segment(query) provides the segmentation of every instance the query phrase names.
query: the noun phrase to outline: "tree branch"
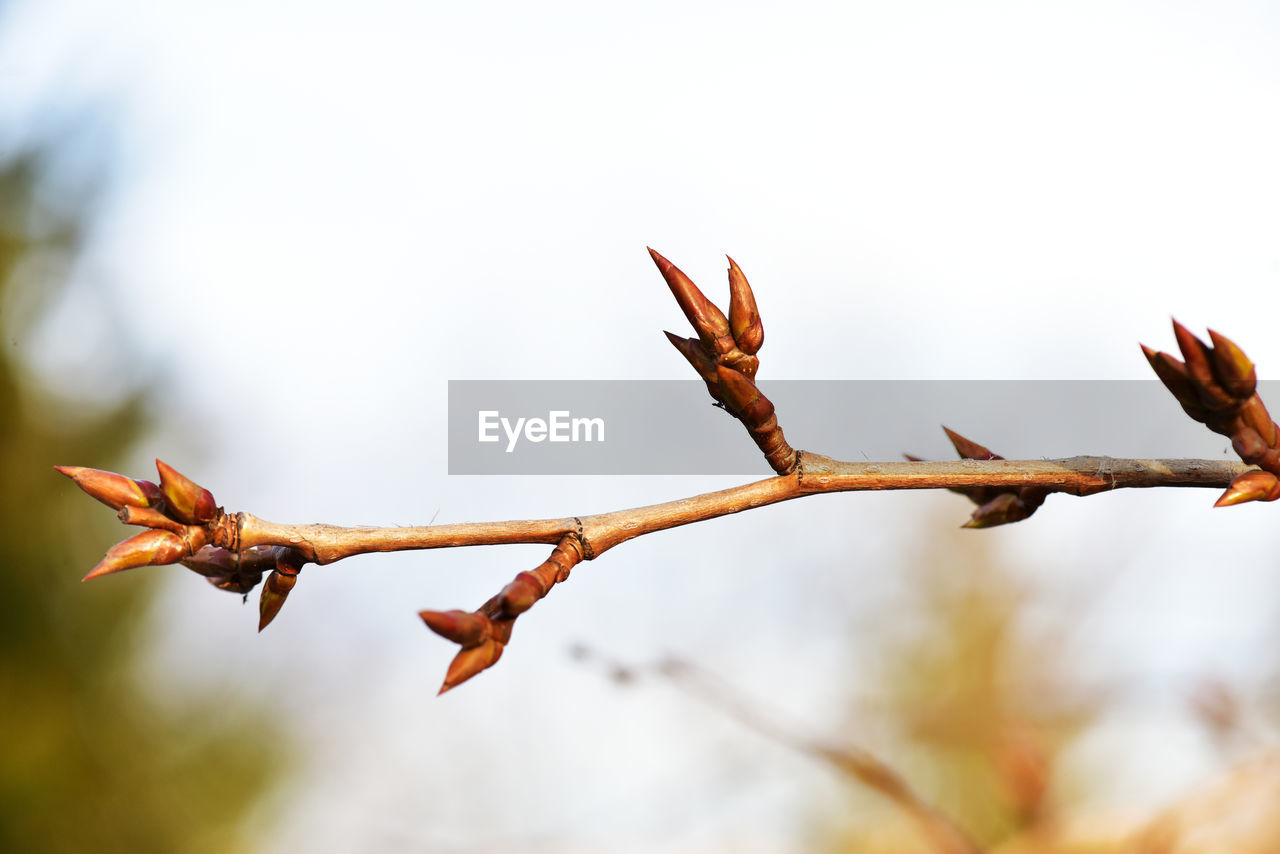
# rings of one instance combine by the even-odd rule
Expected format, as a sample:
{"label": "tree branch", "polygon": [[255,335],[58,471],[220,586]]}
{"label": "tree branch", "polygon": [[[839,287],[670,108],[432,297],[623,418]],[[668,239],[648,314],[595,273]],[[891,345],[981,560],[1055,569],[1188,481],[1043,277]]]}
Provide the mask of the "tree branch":
{"label": "tree branch", "polygon": [[967,496],[978,505],[965,527],[987,527],[1025,520],[1055,491],[1084,496],[1115,489],[1166,486],[1227,487],[1216,506],[1280,499],[1280,431],[1256,393],[1256,369],[1236,344],[1210,329],[1211,347],[1174,322],[1174,330],[1185,364],[1167,354],[1142,348],[1154,371],[1191,417],[1227,437],[1246,464],[1204,460],[1125,460],[1102,457],[1075,457],[1061,460],[1011,461],[947,429],[961,462],[851,463],[793,449],[784,437],[773,405],[755,385],[764,333],[755,298],[742,270],[729,258],[730,305],[727,317],[680,269],[651,249],[651,256],[698,337],[666,336],[704,381],[713,400],[742,423],[778,476],[733,488],[649,506],[582,517],[400,528],[347,528],[325,525],[281,525],[244,513],[226,514],[208,491],[157,459],[160,484],[87,468],[57,467],[89,494],[118,510],[122,521],[148,529],[112,547],[85,580],[141,566],[180,562],[222,589],[246,594],[268,573],[260,602],[259,631],[275,618],[306,562],[325,564],[363,553],[515,543],[555,544],[552,555],[534,570],[522,573],[476,611],[423,611],[419,614],[433,630],[463,647],[449,668],[442,692],[495,664],[509,639],[516,618],[568,577],[573,567],[635,537],[809,495],[849,491],[947,488]]}
{"label": "tree branch", "polygon": [[1055,460],[966,460],[942,462],[846,462],[807,452],[799,452],[800,463],[792,473],[718,491],[641,507],[579,517],[384,528],[311,524],[291,525],[269,522],[247,513],[238,513],[239,547],[284,546],[299,550],[309,561],[322,565],[365,553],[508,544],[555,544],[567,535],[576,535],[587,548],[588,561],[617,545],[640,536],[811,495],[842,492],[987,487],[1008,490],[1034,486],[1075,495],[1089,495],[1121,488],[1183,487],[1223,488],[1251,467],[1239,462],[1187,459],[1147,460],[1084,456]]}

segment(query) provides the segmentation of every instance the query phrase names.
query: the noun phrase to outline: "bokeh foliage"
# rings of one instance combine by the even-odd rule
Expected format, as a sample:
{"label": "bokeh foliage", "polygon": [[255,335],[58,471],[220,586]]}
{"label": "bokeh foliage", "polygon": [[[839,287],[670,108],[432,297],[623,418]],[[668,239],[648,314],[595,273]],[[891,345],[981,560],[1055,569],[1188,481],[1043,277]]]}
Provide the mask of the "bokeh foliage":
{"label": "bokeh foliage", "polygon": [[25,334],[67,293],[70,270],[93,215],[92,199],[55,188],[52,151],[46,147],[17,152],[0,164],[0,319],[5,332],[0,354],[0,646],[0,725],[5,744],[0,753],[0,851],[192,852],[248,850],[242,823],[247,811],[275,780],[280,757],[270,730],[234,704],[208,703],[181,717],[173,697],[160,704],[148,692],[136,666],[148,642],[146,614],[156,597],[159,573],[82,586],[79,579],[120,529],[108,509],[89,501],[51,467],[62,462],[114,468],[145,428],[145,392],[133,391],[106,408],[99,400],[83,407],[59,394],[56,383],[23,367]]}

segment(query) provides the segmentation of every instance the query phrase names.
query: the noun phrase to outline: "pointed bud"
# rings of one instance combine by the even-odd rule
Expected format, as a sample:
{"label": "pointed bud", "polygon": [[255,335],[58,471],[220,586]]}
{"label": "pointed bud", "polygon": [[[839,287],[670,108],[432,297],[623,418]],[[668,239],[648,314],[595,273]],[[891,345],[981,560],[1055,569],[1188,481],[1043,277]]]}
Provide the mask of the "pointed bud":
{"label": "pointed bud", "polygon": [[1176,339],[1184,358],[1186,373],[1190,378],[1197,397],[1202,406],[1212,411],[1219,411],[1228,407],[1234,402],[1232,398],[1218,382],[1214,374],[1210,359],[1210,348],[1183,326],[1174,319],[1173,324]]}
{"label": "pointed bud", "polygon": [[479,645],[489,634],[489,620],[481,615],[456,609],[446,612],[426,610],[419,612],[419,615],[430,629],[437,634],[466,648]]}
{"label": "pointed bud", "polygon": [[1280,430],[1274,422],[1262,401],[1257,395],[1253,394],[1240,406],[1239,415],[1244,424],[1258,432],[1264,442],[1270,447],[1280,446]]}
{"label": "pointed bud", "polygon": [[729,411],[740,418],[750,426],[756,426],[766,420],[774,411],[772,403],[762,396],[754,383],[742,374],[724,366],[717,366],[717,384],[724,402]]}
{"label": "pointed bud", "polygon": [[1265,471],[1248,471],[1236,477],[1223,494],[1215,503],[1214,507],[1224,507],[1252,501],[1273,501],[1280,497],[1280,480],[1275,475]]}
{"label": "pointed bud", "polygon": [[263,573],[275,565],[275,547],[254,548],[238,554],[220,547],[204,547],[190,557],[179,561],[183,566],[205,577],[210,584],[220,589],[239,594],[247,594],[261,582]]}
{"label": "pointed bud", "polygon": [[82,579],[84,581],[121,571],[147,565],[163,565],[176,562],[188,552],[183,538],[171,532],[156,530],[147,530],[118,543],[109,549],[103,560]]}
{"label": "pointed bud", "polygon": [[1004,458],[994,453],[987,448],[978,444],[943,426],[945,432],[960,456],[965,459],[982,460],[1000,460]]}
{"label": "pointed bud", "polygon": [[1253,363],[1234,342],[1209,328],[1208,333],[1213,344],[1211,355],[1215,374],[1227,392],[1237,399],[1246,399],[1253,395],[1256,389],[1256,369]]}
{"label": "pointed bud", "polygon": [[709,384],[714,384],[716,380],[716,365],[715,360],[708,356],[697,338],[683,338],[665,330],[664,333],[673,346],[681,353],[703,379]]}
{"label": "pointed bud", "polygon": [[260,632],[271,623],[279,612],[290,592],[296,584],[297,575],[274,569],[270,574],[263,585],[260,597],[260,618],[258,630]]}
{"label": "pointed bud", "polygon": [[671,290],[683,312],[703,343],[710,349],[716,350],[716,340],[731,336],[729,323],[722,313],[697,287],[685,274],[653,249],[648,249],[661,274]]}
{"label": "pointed bud", "polygon": [[514,618],[530,608],[541,598],[546,595],[547,590],[538,576],[530,572],[521,572],[515,579],[503,588],[498,597],[500,610],[504,616]]}
{"label": "pointed bud", "polygon": [[190,524],[206,524],[217,519],[218,509],[211,493],[157,458],[156,464],[161,480],[160,488],[164,495],[168,508],[178,520]]}
{"label": "pointed bud", "polygon": [[1201,403],[1194,384],[1184,365],[1171,355],[1150,349],[1143,345],[1142,349],[1155,373],[1191,418],[1202,423],[1209,417],[1209,412]]}
{"label": "pointed bud", "polygon": [[116,510],[126,506],[142,508],[151,506],[159,502],[161,495],[159,487],[152,482],[135,480],[116,473],[84,467],[66,466],[54,466],[56,470],[72,479],[84,492]]}
{"label": "pointed bud", "polygon": [[1030,515],[1016,493],[1006,492],[998,495],[972,512],[971,519],[961,527],[967,528],[987,528],[1018,521],[1026,518]]}
{"label": "pointed bud", "polygon": [[726,255],[730,266],[728,271],[731,295],[729,320],[731,332],[740,350],[749,355],[753,355],[759,351],[763,343],[763,328],[753,293],[745,276],[734,260]]}
{"label": "pointed bud", "polygon": [[455,657],[450,664],[439,694],[445,693],[494,665],[502,655],[504,646],[491,638],[476,646],[462,649]]}
{"label": "pointed bud", "polygon": [[148,507],[138,507],[126,505],[120,509],[117,515],[122,523],[169,531],[180,536],[186,535],[187,526],[170,518],[156,508]]}

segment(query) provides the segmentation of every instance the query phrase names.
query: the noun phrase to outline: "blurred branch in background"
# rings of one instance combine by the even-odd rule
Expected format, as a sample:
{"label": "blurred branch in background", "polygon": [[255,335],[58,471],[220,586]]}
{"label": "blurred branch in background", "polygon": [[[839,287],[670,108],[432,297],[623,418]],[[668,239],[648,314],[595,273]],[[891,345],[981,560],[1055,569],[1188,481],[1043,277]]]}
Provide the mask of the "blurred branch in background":
{"label": "blurred branch in background", "polygon": [[1099,805],[1094,792],[1105,788],[1112,769],[1101,764],[1064,763],[1062,758],[1118,704],[1125,686],[1091,686],[1067,654],[1076,627],[1089,624],[1086,612],[1096,591],[1052,594],[1027,580],[1039,574],[1023,572],[1000,557],[988,540],[942,529],[919,548],[905,550],[901,565],[884,569],[904,581],[900,599],[854,627],[859,655],[870,655],[870,676],[858,681],[858,697],[844,716],[853,738],[820,738],[696,665],[673,657],[642,665],[622,664],[590,648],[577,646],[572,653],[622,686],[659,678],[772,741],[818,761],[885,799],[876,803],[851,792],[847,812],[811,814],[813,850],[867,854],[921,854],[983,850],[1007,854],[1187,854],[1216,851],[1273,852],[1280,837],[1280,814],[1274,808],[1280,788],[1280,757],[1266,716],[1221,684],[1207,681],[1190,699],[1201,723],[1221,744],[1235,746],[1224,774],[1153,813],[1128,804]]}
{"label": "blurred branch in background", "polygon": [[[115,400],[78,401],[53,373],[31,370],[29,347],[39,328],[71,350],[73,332],[48,327],[50,312],[71,295],[70,284],[91,222],[92,194],[67,189],[96,183],[67,181],[57,144],[29,144],[0,161],[0,319],[4,333],[0,364],[0,565],[0,725],[6,737],[0,755],[0,851],[67,851],[191,852],[250,850],[239,828],[248,808],[274,783],[283,756],[273,729],[228,698],[220,707],[201,706],[200,718],[181,717],[171,703],[163,712],[142,687],[135,668],[145,641],[140,630],[160,579],[84,595],[72,568],[85,564],[108,531],[96,513],[69,497],[50,467],[60,458],[120,460],[145,428],[144,394],[124,386]],[[107,330],[121,358],[131,358],[122,329]]]}

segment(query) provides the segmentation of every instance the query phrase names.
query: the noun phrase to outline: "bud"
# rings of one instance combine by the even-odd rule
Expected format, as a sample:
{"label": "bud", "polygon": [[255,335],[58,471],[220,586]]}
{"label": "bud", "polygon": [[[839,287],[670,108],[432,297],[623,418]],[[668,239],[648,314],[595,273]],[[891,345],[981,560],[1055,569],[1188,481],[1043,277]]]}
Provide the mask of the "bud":
{"label": "bud", "polygon": [[[717,369],[717,379],[722,399],[729,411],[742,419],[750,426],[758,425],[774,413],[773,404],[762,396],[755,384],[739,372],[719,365]],[[759,405],[759,401],[763,401],[763,405]]]}
{"label": "bud", "polygon": [[1183,364],[1167,353],[1155,351],[1141,344],[1144,353],[1154,372],[1191,418],[1202,423],[1209,417],[1209,412],[1202,404],[1196,391],[1196,387]]}
{"label": "bud", "polygon": [[753,355],[760,350],[763,342],[763,328],[753,293],[744,274],[731,257],[726,256],[730,265],[728,273],[731,293],[729,321],[732,335],[740,350],[749,355]]}
{"label": "bud", "polygon": [[1214,506],[1219,507],[1231,506],[1251,501],[1273,501],[1280,497],[1280,480],[1275,475],[1265,471],[1248,471],[1236,477]]}
{"label": "bud", "polygon": [[219,547],[205,547],[180,562],[183,566],[205,577],[210,584],[220,589],[239,594],[246,594],[261,582],[263,573],[276,565],[276,547],[257,547],[238,553]]}
{"label": "bud", "polygon": [[531,572],[521,572],[514,580],[505,586],[498,596],[498,604],[503,616],[514,618],[530,608],[541,598],[546,595],[547,589],[538,576]]}
{"label": "bud", "polygon": [[217,519],[218,509],[212,494],[162,461],[157,459],[156,464],[161,480],[160,488],[164,495],[168,508],[178,520],[188,524],[206,524]]}
{"label": "bud", "polygon": [[1280,432],[1260,398],[1254,393],[1240,406],[1239,415],[1244,424],[1256,430],[1266,444],[1270,447],[1280,446]]}
{"label": "bud", "polygon": [[682,354],[709,386],[715,385],[716,379],[716,361],[708,356],[697,338],[684,338],[667,331],[663,331],[673,346]]}
{"label": "bud", "polygon": [[1227,392],[1236,398],[1242,400],[1252,396],[1256,389],[1256,369],[1253,363],[1234,342],[1209,328],[1208,333],[1213,344],[1211,353],[1214,372]]}
{"label": "bud", "polygon": [[978,444],[943,426],[942,428],[961,457],[965,459],[982,460],[1001,460],[1005,458]]}
{"label": "bud", "polygon": [[258,630],[260,633],[276,617],[297,580],[297,573],[286,573],[276,569],[271,572],[263,586],[260,596],[260,618]]}
{"label": "bud", "polygon": [[420,611],[419,615],[431,630],[442,637],[458,644],[465,648],[479,645],[489,634],[489,620],[482,615],[455,609],[446,612],[428,610]]}
{"label": "bud", "polygon": [[487,639],[478,645],[460,650],[450,664],[443,683],[438,694],[442,694],[454,688],[495,664],[502,655],[504,645],[492,639]]}
{"label": "bud", "polygon": [[974,510],[969,521],[961,526],[965,528],[987,528],[1019,521],[1028,517],[1031,514],[1015,492],[1005,492],[999,494],[986,503]]}
{"label": "bud", "polygon": [[118,543],[109,549],[102,561],[81,580],[85,581],[105,575],[141,566],[173,564],[187,553],[187,547],[182,537],[167,531],[147,530]]}
{"label": "bud", "polygon": [[1232,397],[1219,385],[1210,362],[1210,348],[1174,319],[1173,324],[1176,339],[1184,358],[1186,371],[1192,382],[1196,394],[1201,404],[1211,411],[1217,412],[1227,408],[1234,402]]}
{"label": "bud", "polygon": [[138,481],[116,473],[84,467],[66,466],[55,466],[56,470],[72,479],[85,493],[118,511],[126,506],[145,508],[158,503],[161,496],[159,486],[148,481]]}
{"label": "bud", "polygon": [[187,530],[187,526],[172,519],[156,508],[148,507],[138,507],[127,505],[120,509],[117,515],[122,523],[164,530],[183,536]]}
{"label": "bud", "polygon": [[717,346],[717,340],[731,336],[729,322],[719,310],[682,271],[650,247],[650,254],[686,317],[708,349],[718,352],[723,348]]}

